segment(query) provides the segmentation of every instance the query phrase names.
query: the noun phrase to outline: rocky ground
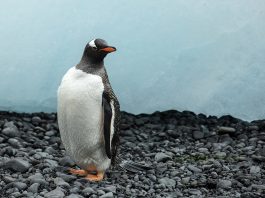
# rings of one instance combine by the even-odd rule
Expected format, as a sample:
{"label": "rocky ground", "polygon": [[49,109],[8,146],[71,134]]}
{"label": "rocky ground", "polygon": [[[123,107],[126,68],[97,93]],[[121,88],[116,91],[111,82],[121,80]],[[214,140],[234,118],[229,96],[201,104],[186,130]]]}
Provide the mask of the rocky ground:
{"label": "rocky ground", "polygon": [[123,113],[122,117],[121,146],[120,156],[124,159],[140,162],[152,166],[151,170],[135,173],[129,172],[119,169],[109,170],[104,181],[97,183],[89,182],[80,177],[67,174],[66,167],[75,166],[69,157],[65,157],[65,152],[61,143],[56,120],[56,114],[50,114],[38,113],[34,114],[0,113],[0,197],[38,197],[53,198],[66,197],[70,198],[87,197],[99,197],[103,198],[114,197],[218,197],[241,197],[245,198],[258,197],[265,197],[265,120],[249,122],[244,121],[228,116],[218,118],[214,116],[207,117],[202,114],[197,115],[191,112],[166,111],[168,112],[159,112],[149,115],[145,114],[135,115]]}

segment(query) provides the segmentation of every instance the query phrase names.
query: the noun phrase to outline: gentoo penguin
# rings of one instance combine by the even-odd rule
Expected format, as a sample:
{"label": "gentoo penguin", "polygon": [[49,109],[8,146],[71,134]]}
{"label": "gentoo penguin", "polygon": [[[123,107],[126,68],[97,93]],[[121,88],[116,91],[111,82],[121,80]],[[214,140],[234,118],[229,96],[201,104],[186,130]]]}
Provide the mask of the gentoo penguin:
{"label": "gentoo penguin", "polygon": [[117,151],[119,136],[118,137],[119,130],[120,112],[119,103],[110,84],[106,70],[104,66],[104,59],[107,54],[116,51],[116,48],[108,45],[107,42],[101,39],[94,39],[87,44],[85,48],[80,62],[74,67],[70,68],[64,76],[58,89],[58,121],[61,139],[66,151],[81,169],[70,169],[71,173],[84,176],[91,181],[99,181],[103,179],[105,171],[109,168],[111,164],[114,164]]}

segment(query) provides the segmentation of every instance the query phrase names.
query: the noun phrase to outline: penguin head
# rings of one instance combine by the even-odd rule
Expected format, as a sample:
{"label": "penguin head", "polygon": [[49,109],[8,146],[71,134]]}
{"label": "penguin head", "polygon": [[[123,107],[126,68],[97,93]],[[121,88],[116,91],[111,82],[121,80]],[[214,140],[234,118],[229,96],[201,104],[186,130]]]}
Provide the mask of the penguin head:
{"label": "penguin head", "polygon": [[99,39],[94,39],[92,40],[86,45],[83,56],[85,56],[86,60],[87,60],[93,63],[102,62],[106,55],[109,53],[116,51],[116,48],[108,45],[106,41],[98,38]]}

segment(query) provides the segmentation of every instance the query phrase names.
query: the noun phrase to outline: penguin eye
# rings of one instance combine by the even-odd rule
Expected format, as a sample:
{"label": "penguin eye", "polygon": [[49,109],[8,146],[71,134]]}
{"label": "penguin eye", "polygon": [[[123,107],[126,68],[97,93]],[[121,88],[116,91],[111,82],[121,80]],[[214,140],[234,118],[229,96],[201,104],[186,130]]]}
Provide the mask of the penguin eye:
{"label": "penguin eye", "polygon": [[97,47],[93,46],[92,48],[93,50],[97,50]]}

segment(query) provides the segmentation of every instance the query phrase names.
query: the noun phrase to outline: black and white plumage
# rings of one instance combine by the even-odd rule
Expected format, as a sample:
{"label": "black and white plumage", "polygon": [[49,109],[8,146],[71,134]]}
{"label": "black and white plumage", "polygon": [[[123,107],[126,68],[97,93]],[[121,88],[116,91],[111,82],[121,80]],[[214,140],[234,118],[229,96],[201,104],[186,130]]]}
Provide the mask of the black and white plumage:
{"label": "black and white plumage", "polygon": [[106,70],[104,66],[104,59],[107,54],[116,50],[116,48],[109,46],[103,39],[94,39],[86,45],[82,58],[79,64],[72,68],[70,68],[64,76],[58,90],[58,121],[62,142],[67,152],[82,169],[86,170],[90,166],[95,166],[97,171],[104,172],[110,165],[115,163],[119,138],[120,107],[117,99],[110,84]]}

